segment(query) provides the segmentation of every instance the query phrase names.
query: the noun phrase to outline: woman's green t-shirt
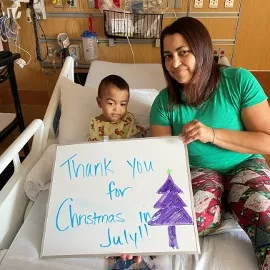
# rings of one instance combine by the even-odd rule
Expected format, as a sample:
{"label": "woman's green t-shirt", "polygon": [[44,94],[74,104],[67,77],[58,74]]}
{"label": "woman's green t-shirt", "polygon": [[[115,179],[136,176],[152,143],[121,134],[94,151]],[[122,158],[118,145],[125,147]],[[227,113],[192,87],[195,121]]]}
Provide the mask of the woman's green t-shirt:
{"label": "woman's green t-shirt", "polygon": [[[250,72],[242,68],[235,68],[229,67],[221,69],[221,79],[217,89],[208,100],[198,107],[194,107],[183,104],[174,106],[172,110],[168,100],[168,93],[167,89],[163,89],[156,98],[152,106],[150,114],[150,124],[164,126],[171,126],[172,130],[172,135],[179,135],[184,125],[195,119],[210,127],[234,130],[245,130],[241,117],[241,109],[266,101],[267,97],[259,83]],[[248,158],[261,157],[261,155],[244,154],[231,151],[220,148],[210,143],[203,143],[199,141],[194,141],[188,145],[189,161],[191,166],[207,168],[223,173],[227,173],[228,171]]]}

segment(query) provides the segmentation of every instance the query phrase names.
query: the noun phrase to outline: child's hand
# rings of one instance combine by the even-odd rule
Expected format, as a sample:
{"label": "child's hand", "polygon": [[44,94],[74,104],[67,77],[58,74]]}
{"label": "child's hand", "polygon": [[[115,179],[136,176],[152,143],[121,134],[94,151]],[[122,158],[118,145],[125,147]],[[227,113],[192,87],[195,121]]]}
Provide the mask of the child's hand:
{"label": "child's hand", "polygon": [[140,256],[135,256],[128,254],[122,254],[121,257],[123,261],[128,260],[132,260],[134,256],[136,263],[140,263],[142,261],[142,257]]}

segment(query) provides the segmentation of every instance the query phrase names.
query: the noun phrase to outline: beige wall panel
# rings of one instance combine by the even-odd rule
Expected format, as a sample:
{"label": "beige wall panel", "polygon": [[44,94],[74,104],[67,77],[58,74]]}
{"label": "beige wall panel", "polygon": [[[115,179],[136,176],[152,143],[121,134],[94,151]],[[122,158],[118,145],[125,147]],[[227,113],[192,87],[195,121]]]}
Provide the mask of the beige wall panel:
{"label": "beige wall panel", "polygon": [[[110,47],[106,44],[99,44],[98,49],[99,56],[99,60],[110,61],[114,62],[127,63],[133,63],[133,60],[132,53],[128,44],[116,44],[115,46],[111,47]],[[136,63],[160,63],[160,57],[159,48],[155,48],[153,45],[149,44],[132,44],[132,48],[134,52],[135,58]]]}
{"label": "beige wall panel", "polygon": [[[195,0],[191,0],[191,7],[190,11],[193,12],[238,12],[240,5],[240,1],[242,0],[234,0],[234,4],[233,8],[225,8],[225,0],[219,0],[218,3],[218,8],[209,8],[209,1],[211,0],[203,0],[203,8],[194,8],[194,4]],[[253,0],[248,0],[251,1]]]}
{"label": "beige wall panel", "polygon": [[[40,23],[43,29],[46,36],[47,37],[51,37],[56,38],[59,33],[67,33],[70,39],[71,38],[79,38],[84,29],[88,29],[87,19],[85,18],[48,18],[48,19],[44,21],[40,21]],[[43,36],[42,31],[40,31],[40,35]]]}
{"label": "beige wall panel", "polygon": [[[262,72],[258,71],[254,71],[252,72],[254,76],[255,76],[260,83],[264,90],[267,96],[270,98],[270,71]],[[270,101],[268,98],[268,102],[270,103]]]}
{"label": "beige wall panel", "polygon": [[206,27],[210,33],[212,39],[234,39],[235,37],[235,31],[237,23],[237,19],[235,18],[198,18]]}
{"label": "beige wall panel", "polygon": [[93,18],[93,31],[96,32],[99,37],[103,37],[105,36],[104,31],[104,21],[103,17],[97,17]]}
{"label": "beige wall panel", "polygon": [[29,90],[42,91],[46,91],[47,89],[47,84],[46,79],[44,74],[42,73],[41,68],[38,63],[37,67],[35,68],[27,67],[23,68],[26,70],[18,70],[21,68],[17,67],[15,68],[17,82],[19,91],[20,90]]}
{"label": "beige wall panel", "polygon": [[[234,39],[235,37],[235,31],[237,23],[237,19],[235,18],[198,18],[206,27],[210,33],[212,39]],[[175,21],[175,19],[171,18],[164,18],[163,21],[163,28],[164,28],[169,25]]]}
{"label": "beige wall panel", "polygon": [[[44,21],[40,21],[42,27],[46,36],[47,37],[56,38],[59,33],[67,33],[70,39],[73,38],[81,38],[82,33],[84,30],[88,30],[88,18],[62,18],[58,17],[60,18],[48,18],[48,19]],[[99,36],[104,36],[104,28],[103,17],[97,17],[93,18],[93,29],[98,35]],[[41,29],[40,31],[40,35],[43,36]]]}
{"label": "beige wall panel", "polygon": [[163,24],[162,25],[163,29],[171,24],[175,21],[175,18],[163,18]]}
{"label": "beige wall panel", "polygon": [[30,124],[33,120],[37,118],[42,119],[43,119],[45,113],[47,108],[47,105],[22,105],[22,109],[25,125],[26,123],[26,126]]}
{"label": "beige wall panel", "polygon": [[270,18],[269,14],[270,6],[270,0],[261,0],[257,1],[243,0],[242,8],[240,16],[239,26],[233,64],[236,66],[240,66],[244,67],[248,69],[257,70],[270,70]]}

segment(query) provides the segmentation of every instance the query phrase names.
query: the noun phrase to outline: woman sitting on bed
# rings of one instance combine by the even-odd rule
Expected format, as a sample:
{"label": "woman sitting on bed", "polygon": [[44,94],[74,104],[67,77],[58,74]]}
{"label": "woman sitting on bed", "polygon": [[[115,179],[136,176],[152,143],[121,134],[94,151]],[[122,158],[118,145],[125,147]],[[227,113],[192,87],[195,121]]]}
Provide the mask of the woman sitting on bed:
{"label": "woman sitting on bed", "polygon": [[[216,64],[213,57],[213,50],[210,36],[204,25],[199,21],[190,17],[183,17],[164,29],[161,36],[161,51],[162,65],[168,86],[159,93],[152,106],[150,116],[150,131],[152,136],[182,136],[188,149],[198,230],[200,235],[210,234],[220,226],[222,213],[221,200],[224,191],[225,199],[240,225],[251,239],[261,269],[270,269],[270,170],[261,154],[270,154],[270,111],[266,96],[261,86],[250,72],[242,68],[223,67]],[[124,254],[122,259],[132,259],[131,255]]]}
{"label": "woman sitting on bed", "polygon": [[146,133],[145,129],[137,122],[133,114],[127,111],[128,104],[130,95],[129,90],[129,86],[125,80],[119,76],[115,75],[109,75],[102,80],[99,86],[98,91],[98,95],[97,100],[98,106],[102,109],[103,113],[96,117],[91,118],[90,123],[89,132],[89,136],[88,141],[97,141],[104,140],[104,137],[108,137],[110,139],[127,139],[133,137],[145,137]]}

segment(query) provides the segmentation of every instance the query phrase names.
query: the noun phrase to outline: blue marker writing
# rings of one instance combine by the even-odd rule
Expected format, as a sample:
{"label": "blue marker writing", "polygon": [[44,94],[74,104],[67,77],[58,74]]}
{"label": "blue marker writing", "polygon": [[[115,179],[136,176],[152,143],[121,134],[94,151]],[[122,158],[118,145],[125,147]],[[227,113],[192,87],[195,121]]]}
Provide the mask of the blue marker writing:
{"label": "blue marker writing", "polygon": [[128,160],[126,161],[129,166],[130,166],[132,170],[132,175],[134,179],[136,175],[137,174],[141,174],[145,172],[149,172],[154,171],[153,166],[153,165],[152,161],[147,162],[145,161],[140,161],[135,158],[132,159],[134,160]]}
{"label": "blue marker writing", "polygon": [[[120,212],[116,213],[106,213],[98,214],[95,210],[91,213],[85,213],[81,214],[73,209],[76,209],[76,205],[73,205],[77,202],[71,198],[67,198],[60,204],[56,212],[55,223],[57,231],[64,231],[84,225],[94,225],[103,224],[118,223],[122,223],[126,221],[123,217],[123,213]],[[65,223],[62,221],[65,220]]]}
{"label": "blue marker writing", "polygon": [[107,176],[112,173],[114,175],[114,171],[110,168],[111,164],[112,161],[105,158],[104,158],[102,162],[94,163],[85,163],[87,164],[76,163],[75,157],[76,159],[77,154],[74,154],[61,164],[60,167],[67,168],[69,177],[70,181],[71,180],[75,178],[87,178],[97,176]]}
{"label": "blue marker writing", "polygon": [[138,226],[137,231],[136,231],[132,233],[128,232],[127,229],[124,229],[120,235],[113,235],[113,234],[110,228],[107,229],[107,233],[106,237],[107,237],[106,243],[104,243],[100,244],[100,247],[105,248],[107,248],[111,246],[115,246],[127,244],[133,244],[136,249],[138,246],[138,239],[139,241],[138,234],[139,234],[141,240],[146,235],[148,235],[148,232],[146,227],[144,227]]}
{"label": "blue marker writing", "polygon": [[130,189],[131,189],[131,187],[127,187],[123,189],[120,189],[113,186],[115,186],[115,182],[113,181],[111,181],[108,186],[108,193],[105,194],[108,195],[109,195],[111,201],[114,197],[124,197],[125,192]]}

